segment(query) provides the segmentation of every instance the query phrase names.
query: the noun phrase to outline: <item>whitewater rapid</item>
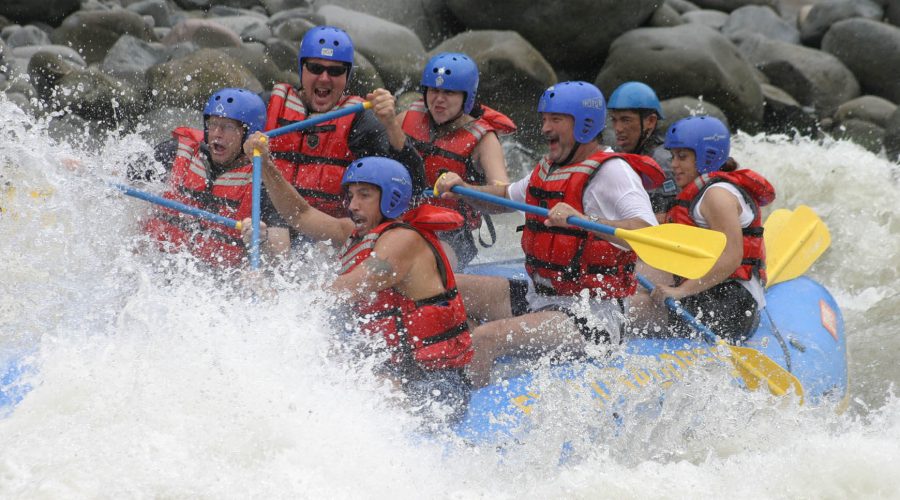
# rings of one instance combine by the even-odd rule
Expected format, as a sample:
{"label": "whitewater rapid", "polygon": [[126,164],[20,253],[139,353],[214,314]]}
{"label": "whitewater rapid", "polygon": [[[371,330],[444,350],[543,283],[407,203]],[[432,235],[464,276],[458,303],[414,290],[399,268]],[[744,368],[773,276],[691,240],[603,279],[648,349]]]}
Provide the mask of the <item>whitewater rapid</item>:
{"label": "whitewater rapid", "polygon": [[[366,375],[373,360],[350,358],[336,349],[327,298],[319,289],[334,269],[319,263],[297,264],[274,277],[250,278],[238,273],[217,281],[186,255],[163,255],[148,248],[139,226],[149,207],[108,189],[104,180],[122,180],[125,159],[153,148],[135,135],[91,138],[103,147],[90,149],[49,139],[45,124],[33,121],[0,96],[0,294],[0,357],[24,351],[40,370],[29,376],[34,390],[0,424],[0,497],[51,498],[142,497],[199,498],[469,498],[478,497],[671,498],[726,497],[748,498],[897,497],[900,484],[900,400],[893,394],[900,379],[900,329],[898,325],[900,250],[898,166],[849,143],[770,136],[737,135],[732,156],[771,179],[779,194],[771,209],[810,204],[831,229],[832,246],[809,273],[829,289],[843,309],[848,338],[851,400],[844,413],[771,401],[766,394],[741,392],[717,383],[687,383],[669,396],[662,419],[606,428],[602,440],[590,440],[583,429],[598,429],[591,412],[559,390],[539,425],[540,439],[504,448],[470,446],[447,434],[425,439],[417,430],[422,423],[405,411],[395,391]],[[479,260],[515,257],[518,215],[500,217],[500,243]],[[579,442],[578,460],[558,466],[561,443]],[[529,166],[513,164],[520,175]]]}

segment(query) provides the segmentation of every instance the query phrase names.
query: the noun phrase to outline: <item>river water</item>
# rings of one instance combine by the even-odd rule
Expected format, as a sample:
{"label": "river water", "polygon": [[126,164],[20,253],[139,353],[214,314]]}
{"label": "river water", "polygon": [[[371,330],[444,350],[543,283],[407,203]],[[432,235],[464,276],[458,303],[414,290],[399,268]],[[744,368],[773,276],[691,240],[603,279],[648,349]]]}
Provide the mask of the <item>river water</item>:
{"label": "river water", "polygon": [[[44,124],[34,123],[0,96],[0,314],[0,353],[25,355],[39,370],[28,377],[34,389],[0,424],[0,497],[331,498],[510,498],[514,497],[631,498],[823,498],[900,497],[900,400],[894,395],[900,376],[899,349],[900,190],[897,166],[850,143],[738,135],[732,155],[772,179],[779,193],[773,208],[810,204],[831,228],[832,246],[809,273],[832,291],[843,310],[848,334],[851,400],[845,413],[796,405],[714,383],[685,384],[671,395],[661,419],[609,427],[602,438],[584,439],[593,414],[559,399],[541,426],[540,438],[504,447],[470,446],[446,434],[426,438],[416,431],[422,423],[400,407],[397,394],[368,375],[370,360],[352,358],[335,347],[327,306],[331,299],[318,291],[330,272],[322,264],[297,264],[274,277],[252,278],[237,274],[214,280],[191,258],[148,251],[138,225],[148,206],[106,189],[103,179],[121,179],[125,158],[152,147],[135,136],[90,139],[93,149],[49,140]],[[501,241],[482,260],[516,255],[515,215],[500,218]],[[576,459],[558,466],[561,442],[584,441]]]}

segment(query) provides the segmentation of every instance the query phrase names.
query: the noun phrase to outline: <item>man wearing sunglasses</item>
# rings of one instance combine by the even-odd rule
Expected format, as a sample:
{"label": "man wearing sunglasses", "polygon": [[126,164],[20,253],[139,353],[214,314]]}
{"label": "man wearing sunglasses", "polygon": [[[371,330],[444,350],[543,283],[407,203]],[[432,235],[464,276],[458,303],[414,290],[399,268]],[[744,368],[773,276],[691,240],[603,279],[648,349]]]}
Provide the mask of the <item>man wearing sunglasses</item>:
{"label": "man wearing sunglasses", "polygon": [[298,90],[285,83],[274,86],[269,103],[265,130],[271,130],[327,112],[369,100],[374,104],[372,110],[338,118],[304,130],[272,138],[269,147],[272,158],[285,179],[316,208],[334,217],[347,216],[340,183],[347,166],[355,159],[368,156],[388,157],[397,160],[407,168],[419,193],[424,186],[424,164],[407,139],[396,119],[395,98],[386,89],[376,89],[365,97],[344,95],[353,71],[354,48],[349,35],[341,29],[329,26],[319,26],[308,31],[302,39],[298,57],[301,86]]}

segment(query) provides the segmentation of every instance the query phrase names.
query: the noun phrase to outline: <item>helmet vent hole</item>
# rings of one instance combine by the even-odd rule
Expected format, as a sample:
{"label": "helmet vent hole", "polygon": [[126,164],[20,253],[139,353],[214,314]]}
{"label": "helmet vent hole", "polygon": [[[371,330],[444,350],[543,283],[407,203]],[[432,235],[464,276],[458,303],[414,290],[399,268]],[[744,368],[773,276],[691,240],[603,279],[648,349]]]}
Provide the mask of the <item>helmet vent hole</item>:
{"label": "helmet vent hole", "polygon": [[452,74],[452,70],[448,69],[446,69],[445,72],[446,75],[448,75]]}
{"label": "helmet vent hole", "polygon": [[327,41],[323,38],[320,38],[318,42],[320,45],[324,45],[326,42]]}
{"label": "helmet vent hole", "polygon": [[233,103],[234,101],[234,99],[230,97],[227,100],[228,103]]}

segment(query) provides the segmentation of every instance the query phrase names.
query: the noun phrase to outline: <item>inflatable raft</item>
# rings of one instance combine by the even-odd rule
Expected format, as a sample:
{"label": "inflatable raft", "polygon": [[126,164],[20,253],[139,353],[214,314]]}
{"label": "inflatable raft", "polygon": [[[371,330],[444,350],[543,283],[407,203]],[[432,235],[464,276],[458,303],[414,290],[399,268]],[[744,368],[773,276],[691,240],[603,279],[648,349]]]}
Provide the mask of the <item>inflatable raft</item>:
{"label": "inflatable raft", "polygon": [[[744,345],[769,359],[795,377],[801,385],[805,404],[844,406],[848,396],[847,356],[845,330],[841,311],[830,293],[817,282],[807,277],[800,277],[771,286],[766,293],[767,306],[762,313],[759,327]],[[649,338],[631,338],[625,340],[620,354],[601,361],[592,361],[589,369],[564,366],[554,369],[553,376],[574,384],[597,402],[598,408],[622,406],[622,401],[652,385],[665,389],[689,374],[693,367],[711,362],[731,367],[730,354],[725,346],[712,345],[701,339]],[[540,393],[535,389],[534,375],[527,372],[474,391],[466,417],[457,426],[457,433],[472,442],[483,443],[527,434],[529,416],[542,402]],[[476,266],[467,271],[473,273],[505,276],[518,275],[521,263],[510,263]],[[747,387],[737,369],[732,373],[737,386]]]}

